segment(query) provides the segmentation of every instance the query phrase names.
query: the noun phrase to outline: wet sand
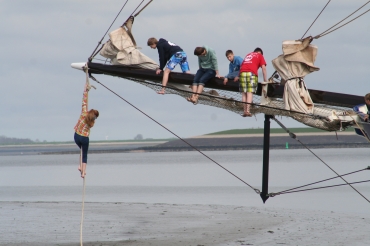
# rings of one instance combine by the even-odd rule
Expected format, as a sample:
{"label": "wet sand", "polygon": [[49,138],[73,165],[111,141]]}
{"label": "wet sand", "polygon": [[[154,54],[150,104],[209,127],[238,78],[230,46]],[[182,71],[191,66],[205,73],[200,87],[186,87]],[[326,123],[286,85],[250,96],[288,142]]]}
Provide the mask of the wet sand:
{"label": "wet sand", "polygon": [[[83,246],[116,246],[120,245],[129,246],[178,246],[187,245],[192,246],[243,245],[370,245],[370,215],[336,213],[324,211],[298,210],[275,208],[210,205],[145,204],[141,203],[85,203],[85,215],[83,227]],[[80,233],[81,203],[73,202],[0,202],[0,211],[1,217],[0,230],[2,235],[0,239],[0,245],[20,245],[31,246],[56,245],[65,246],[80,245]]]}

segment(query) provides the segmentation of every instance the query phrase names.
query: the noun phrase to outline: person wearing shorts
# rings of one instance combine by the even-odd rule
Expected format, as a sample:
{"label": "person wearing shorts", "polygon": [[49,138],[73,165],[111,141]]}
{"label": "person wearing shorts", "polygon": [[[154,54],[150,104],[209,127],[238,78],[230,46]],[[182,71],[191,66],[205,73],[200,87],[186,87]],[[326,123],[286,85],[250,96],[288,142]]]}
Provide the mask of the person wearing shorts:
{"label": "person wearing shorts", "polygon": [[[170,72],[173,71],[176,65],[180,64],[181,69],[183,73],[190,73],[190,70],[188,62],[186,53],[180,47],[173,43],[162,38],[158,40],[153,37],[148,39],[147,45],[154,49],[158,50],[160,66],[156,71],[156,74],[160,74],[163,70],[164,71],[162,80],[162,89],[156,93],[160,94],[164,94]],[[164,70],[165,67],[168,68]]]}
{"label": "person wearing shorts", "polygon": [[253,95],[256,91],[258,84],[258,70],[261,66],[262,70],[263,76],[264,81],[267,81],[267,77],[266,64],[265,60],[263,56],[263,52],[261,48],[256,48],[252,53],[247,54],[242,63],[240,69],[240,73],[238,78],[240,82],[239,89],[242,94],[242,100],[244,104],[244,108],[242,116],[245,117],[249,117],[253,115],[250,112],[250,106],[253,100]]}

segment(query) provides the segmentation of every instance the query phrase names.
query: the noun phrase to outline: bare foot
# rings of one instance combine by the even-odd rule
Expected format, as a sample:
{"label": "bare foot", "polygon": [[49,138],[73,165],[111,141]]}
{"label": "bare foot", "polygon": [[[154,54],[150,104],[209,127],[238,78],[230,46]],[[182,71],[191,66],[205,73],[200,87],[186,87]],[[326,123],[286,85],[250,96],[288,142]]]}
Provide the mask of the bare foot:
{"label": "bare foot", "polygon": [[161,94],[164,95],[165,94],[165,90],[163,88],[161,91],[157,92],[157,94]]}

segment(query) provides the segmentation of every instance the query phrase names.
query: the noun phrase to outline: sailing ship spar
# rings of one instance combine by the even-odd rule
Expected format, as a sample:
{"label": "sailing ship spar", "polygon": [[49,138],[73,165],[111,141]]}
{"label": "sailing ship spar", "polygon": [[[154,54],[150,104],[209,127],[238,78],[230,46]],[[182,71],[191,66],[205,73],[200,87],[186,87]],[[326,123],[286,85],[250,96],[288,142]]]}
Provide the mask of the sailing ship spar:
{"label": "sailing ship spar", "polygon": [[[285,127],[273,116],[277,115],[290,117],[308,126],[328,131],[342,131],[349,127],[353,127],[361,131],[364,137],[370,136],[370,124],[361,120],[353,110],[354,106],[364,103],[364,96],[360,96],[307,89],[303,78],[307,75],[320,69],[314,65],[318,48],[311,43],[317,36],[282,42],[283,54],[271,61],[276,70],[267,82],[259,83],[250,110],[252,114],[265,113],[263,155],[262,192],[243,181],[259,194],[264,202],[269,198],[279,193],[268,193],[270,132],[270,119],[275,119],[280,126]],[[132,30],[134,18],[153,1],[151,0],[135,15],[130,16],[123,25],[109,34],[109,39],[99,50],[95,49],[87,63],[73,63],[71,67],[88,72],[91,78],[97,81],[92,74],[102,74],[119,77],[141,84],[157,91],[162,90],[162,75],[154,72],[160,66],[140,51],[136,44]],[[237,83],[223,84],[223,79],[213,78],[207,84],[207,88],[199,95],[198,103],[226,109],[239,114],[243,113],[243,104]],[[171,72],[165,92],[187,98],[193,93],[190,88],[195,76],[191,74]],[[95,57],[99,54],[107,59],[105,63],[97,63]],[[344,178],[335,172],[338,176],[355,190]],[[328,34],[328,30],[318,36],[322,36]],[[297,137],[286,129],[291,137]]]}
{"label": "sailing ship spar", "polygon": [[[359,96],[307,89],[303,78],[310,73],[319,70],[314,64],[317,52],[317,47],[311,44],[312,38],[308,37],[302,40],[288,41],[283,42],[283,54],[271,61],[276,71],[267,83],[259,83],[251,108],[251,114],[257,114],[262,113],[270,115],[277,115],[290,117],[308,126],[328,131],[340,131],[350,127],[362,127],[355,123],[361,121],[352,109],[356,105],[364,102],[363,96]],[[106,58],[110,64],[105,64],[93,62],[93,57],[88,61],[87,66],[90,74],[103,74],[128,79],[146,86],[157,91],[161,89],[162,75],[157,75],[152,71],[160,66],[140,51],[136,44],[132,31],[134,18],[132,15],[123,25],[109,34],[110,39],[105,43],[100,51],[100,55]],[[230,83],[225,86],[222,79],[213,78],[199,97],[198,103],[226,109],[239,114],[243,113],[243,105],[237,83]],[[169,77],[166,93],[178,95],[185,98],[189,97],[192,93],[190,87],[195,75],[172,72]],[[73,63],[72,67],[81,69],[86,63],[79,64]]]}

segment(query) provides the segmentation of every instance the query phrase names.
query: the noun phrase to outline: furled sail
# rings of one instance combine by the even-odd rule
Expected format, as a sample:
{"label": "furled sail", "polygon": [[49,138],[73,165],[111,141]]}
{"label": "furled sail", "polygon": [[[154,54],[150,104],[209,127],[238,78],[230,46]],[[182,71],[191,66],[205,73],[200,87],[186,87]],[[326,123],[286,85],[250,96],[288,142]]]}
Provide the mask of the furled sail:
{"label": "furled sail", "polygon": [[101,51],[100,50],[100,55],[111,60],[109,61],[114,65],[119,65],[136,66],[142,68],[156,70],[159,66],[157,63],[139,51],[134,38],[131,31],[134,18],[130,17],[123,26],[113,31],[109,35],[110,39],[105,43]]}
{"label": "furled sail", "polygon": [[312,114],[314,109],[314,105],[303,79],[309,73],[320,70],[314,64],[317,53],[317,47],[310,44],[313,38],[309,37],[302,40],[294,41],[284,41],[282,46],[283,54],[273,60],[272,63],[274,67],[284,81],[286,81],[284,89],[284,102],[286,110],[291,110],[309,114]]}

